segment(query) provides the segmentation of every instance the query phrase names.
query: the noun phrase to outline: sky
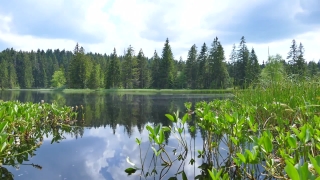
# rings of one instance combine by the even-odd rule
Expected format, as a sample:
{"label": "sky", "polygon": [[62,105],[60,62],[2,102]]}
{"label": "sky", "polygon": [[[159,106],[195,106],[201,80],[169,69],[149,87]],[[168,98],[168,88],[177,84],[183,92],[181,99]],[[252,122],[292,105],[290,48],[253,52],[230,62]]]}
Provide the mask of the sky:
{"label": "sky", "polygon": [[23,1],[15,0],[6,1],[0,0],[0,51],[9,48],[26,51],[41,49],[58,49],[73,50],[77,42],[88,52],[105,53],[109,54],[116,48],[118,55],[123,55],[125,49],[131,45],[137,54],[141,48],[147,57],[152,57],[155,49],[160,56],[166,39],[168,37],[175,59],[187,59],[188,51],[194,43],[200,52],[203,42],[210,46],[216,36],[224,46],[226,60],[228,60],[234,43],[237,47],[243,35],[249,49],[254,48],[260,62],[267,60],[269,46],[269,55],[279,54],[286,58],[293,39],[298,43],[303,43],[305,50],[305,60],[310,61],[320,61],[320,0],[223,0],[163,0],[159,1],[153,0],[53,0],[27,0]]}

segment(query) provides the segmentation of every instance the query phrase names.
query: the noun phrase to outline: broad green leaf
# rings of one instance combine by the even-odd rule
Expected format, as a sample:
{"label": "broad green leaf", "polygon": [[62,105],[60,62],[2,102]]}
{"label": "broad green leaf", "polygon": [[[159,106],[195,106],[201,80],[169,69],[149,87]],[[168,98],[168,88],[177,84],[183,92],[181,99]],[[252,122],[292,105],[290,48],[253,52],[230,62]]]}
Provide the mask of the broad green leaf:
{"label": "broad green leaf", "polygon": [[155,135],[158,135],[159,133],[159,129],[160,131],[161,125],[159,123],[155,128],[154,126],[154,131]]}
{"label": "broad green leaf", "polygon": [[146,129],[153,135],[155,135],[154,129],[150,126],[148,125],[147,124]]}
{"label": "broad green leaf", "polygon": [[184,180],[188,180],[188,179],[184,171],[182,171],[182,179]]}
{"label": "broad green leaf", "polygon": [[304,180],[305,179],[310,179],[311,175],[311,174],[308,169],[308,164],[306,161],[303,166],[300,166],[298,170],[300,177],[300,179]]}
{"label": "broad green leaf", "polygon": [[159,144],[162,144],[164,140],[164,133],[162,129],[160,129],[159,134]]}
{"label": "broad green leaf", "polygon": [[172,130],[171,129],[171,128],[166,126],[162,126],[162,130],[165,132]]}
{"label": "broad green leaf", "polygon": [[136,137],[136,142],[139,146],[141,143],[141,141],[137,138]]}
{"label": "broad green leaf", "polygon": [[292,180],[300,180],[300,178],[299,174],[297,170],[290,162],[286,161],[286,164],[285,171]]}
{"label": "broad green leaf", "polygon": [[309,158],[314,168],[319,175],[320,173],[320,156],[318,156],[314,158],[309,154]]}
{"label": "broad green leaf", "polygon": [[0,125],[0,134],[3,134],[5,129],[7,128],[8,123],[6,120],[4,123],[3,121]]}
{"label": "broad green leaf", "polygon": [[244,155],[240,153],[236,153],[236,154],[240,159],[243,163],[246,163],[246,159]]}
{"label": "broad green leaf", "polygon": [[2,144],[0,151],[0,152],[4,152],[3,151],[6,147],[7,146],[7,142],[5,140]]}
{"label": "broad green leaf", "polygon": [[264,137],[264,142],[263,140],[264,147],[267,153],[271,153],[273,149],[273,147],[272,142],[269,136],[268,135]]}
{"label": "broad green leaf", "polygon": [[297,147],[297,142],[295,138],[291,136],[289,136],[287,140],[287,141],[291,148],[296,149]]}
{"label": "broad green leaf", "polygon": [[125,172],[129,175],[130,175],[136,172],[136,169],[131,167],[126,169],[125,168]]}
{"label": "broad green leaf", "polygon": [[216,180],[217,179],[212,171],[208,169],[209,174],[212,180]]}
{"label": "broad green leaf", "polygon": [[170,114],[165,114],[165,115],[170,121],[175,122],[176,122],[175,118]]}
{"label": "broad green leaf", "polygon": [[187,120],[189,115],[186,113],[185,114],[182,119],[182,124],[186,124],[185,123]]}
{"label": "broad green leaf", "polygon": [[225,114],[225,120],[226,118],[228,122],[233,123],[234,122],[234,118],[233,117],[226,113]]}

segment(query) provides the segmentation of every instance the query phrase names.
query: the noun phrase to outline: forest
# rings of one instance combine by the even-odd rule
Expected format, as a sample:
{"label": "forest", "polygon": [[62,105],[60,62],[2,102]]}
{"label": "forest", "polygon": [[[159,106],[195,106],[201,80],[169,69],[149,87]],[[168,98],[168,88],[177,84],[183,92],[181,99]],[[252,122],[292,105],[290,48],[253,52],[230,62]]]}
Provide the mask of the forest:
{"label": "forest", "polygon": [[283,58],[279,55],[269,56],[269,59],[260,64],[254,48],[250,49],[247,47],[245,37],[241,37],[239,45],[234,44],[232,51],[227,58],[224,49],[217,36],[213,41],[209,47],[204,42],[199,51],[196,45],[192,45],[188,53],[187,59],[175,59],[167,37],[160,55],[156,50],[152,57],[146,57],[141,48],[137,54],[131,45],[119,56],[115,48],[111,54],[86,53],[84,48],[77,43],[73,52],[69,51],[56,49],[40,50],[28,52],[24,51],[17,51],[12,48],[4,50],[0,53],[0,87],[3,89],[26,89],[51,88],[92,89],[216,89],[237,88],[242,89],[250,87],[254,87],[257,83],[262,84],[269,81],[281,81],[281,78],[288,77],[295,80],[301,78],[305,80],[319,77],[320,67],[320,60],[316,62],[304,59],[304,48],[302,44],[292,40],[292,44],[288,48],[288,56]]}

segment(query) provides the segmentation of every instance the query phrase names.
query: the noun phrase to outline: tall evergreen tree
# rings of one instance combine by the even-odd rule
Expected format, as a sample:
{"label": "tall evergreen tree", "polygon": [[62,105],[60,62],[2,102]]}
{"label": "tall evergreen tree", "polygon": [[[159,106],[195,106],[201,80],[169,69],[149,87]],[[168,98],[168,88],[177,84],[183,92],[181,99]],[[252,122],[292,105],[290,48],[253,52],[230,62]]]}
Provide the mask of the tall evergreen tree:
{"label": "tall evergreen tree", "polygon": [[20,88],[31,88],[33,83],[32,67],[31,64],[30,59],[28,54],[21,51],[19,53],[18,51],[16,62],[16,70],[19,86],[20,84]]}
{"label": "tall evergreen tree", "polygon": [[121,87],[121,71],[120,62],[116,52],[116,49],[114,48],[113,52],[110,57],[110,61],[107,78],[108,78],[107,83],[107,88],[117,88]]}
{"label": "tall evergreen tree", "polygon": [[296,66],[296,65],[298,58],[298,50],[295,39],[292,40],[292,45],[290,46],[290,50],[287,57],[289,67],[288,68],[288,72],[286,73],[291,74],[298,74],[298,70]]}
{"label": "tall evergreen tree", "polygon": [[148,88],[150,85],[150,78],[151,80],[149,73],[148,67],[148,63],[146,57],[145,57],[143,52],[141,48],[140,50],[137,57],[138,65],[138,70],[139,84],[138,88]]}
{"label": "tall evergreen tree", "polygon": [[4,59],[0,59],[0,87],[1,89],[8,88],[9,84],[8,80],[9,80],[8,64],[6,60]]}
{"label": "tall evergreen tree", "polygon": [[173,87],[174,79],[174,59],[173,54],[170,47],[168,38],[167,38],[163,48],[161,61],[160,66],[160,88],[164,88],[164,89]]}
{"label": "tall evergreen tree", "polygon": [[100,70],[101,72],[100,64],[98,64],[96,63],[93,67],[91,71],[88,83],[88,88],[92,89],[96,89],[100,87],[101,84],[99,83],[101,82],[100,79]]}
{"label": "tall evergreen tree", "polygon": [[125,56],[124,55],[124,60],[121,67],[122,67],[122,74],[121,72],[122,77],[123,87],[129,89],[135,88],[138,87],[138,80],[137,63],[137,59],[134,54],[134,51],[131,45],[127,48],[127,50]]}
{"label": "tall evergreen tree", "polygon": [[198,70],[197,87],[203,89],[201,88],[205,88],[206,80],[206,72],[208,71],[207,64],[207,53],[208,49],[207,48],[206,43],[204,43],[201,48],[201,51],[197,59],[197,63],[199,66]]}
{"label": "tall evergreen tree", "polygon": [[155,49],[154,54],[152,60],[151,66],[152,72],[151,71],[152,79],[152,87],[158,89],[162,86],[160,86],[161,81],[160,80],[160,62],[161,64],[160,58],[157,53]]}
{"label": "tall evergreen tree", "polygon": [[[85,51],[79,51],[78,48],[79,50],[78,44],[77,44],[74,51],[74,56],[69,66],[69,87],[72,88],[80,88],[82,89],[87,88],[88,83],[91,71],[92,65],[88,57],[83,53]],[[82,46],[81,49],[83,49]]]}
{"label": "tall evergreen tree", "polygon": [[234,80],[236,85],[242,87],[240,88],[245,88],[249,85],[248,84],[246,77],[247,77],[246,72],[247,71],[246,69],[249,59],[249,52],[247,48],[246,43],[244,36],[242,36],[237,54],[237,60],[235,66],[235,70],[236,72]]}
{"label": "tall evergreen tree", "polygon": [[297,69],[297,73],[301,76],[299,77],[304,77],[306,74],[306,65],[304,57],[304,48],[301,42],[299,45],[297,56],[298,54],[297,60],[295,64],[296,67],[294,68]]}
{"label": "tall evergreen tree", "polygon": [[186,74],[188,84],[188,88],[195,89],[197,84],[196,85],[197,79],[198,70],[197,59],[197,48],[195,44],[190,48],[190,49],[188,53],[188,57],[186,63],[185,76]]}
{"label": "tall evergreen tree", "polygon": [[217,37],[213,41],[208,60],[209,64],[209,69],[210,67],[209,73],[211,81],[210,86],[211,88],[215,88],[219,89],[221,88],[225,88],[228,83],[229,76],[227,70],[225,62],[224,51],[222,46]]}
{"label": "tall evergreen tree", "polygon": [[235,43],[234,45],[233,43],[232,51],[229,57],[230,63],[229,63],[230,65],[229,70],[229,74],[232,78],[233,85],[234,87],[236,86],[235,79],[237,73],[236,72],[237,55],[236,47]]}
{"label": "tall evergreen tree", "polygon": [[317,66],[317,63],[313,61],[310,61],[308,64],[308,76],[312,78],[316,76],[319,72],[319,70]]}
{"label": "tall evergreen tree", "polygon": [[246,69],[246,77],[247,83],[251,84],[252,83],[257,81],[260,74],[260,67],[258,61],[257,54],[256,56],[255,52],[253,47],[249,55],[249,60]]}

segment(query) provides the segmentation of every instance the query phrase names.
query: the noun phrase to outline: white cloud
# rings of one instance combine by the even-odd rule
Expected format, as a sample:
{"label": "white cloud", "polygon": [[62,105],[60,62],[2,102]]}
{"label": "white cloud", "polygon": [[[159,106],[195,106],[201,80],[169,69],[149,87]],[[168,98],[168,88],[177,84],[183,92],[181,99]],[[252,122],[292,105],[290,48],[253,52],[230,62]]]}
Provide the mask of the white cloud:
{"label": "white cloud", "polygon": [[[279,16],[287,16],[287,20],[297,23],[294,19],[296,14],[300,12],[306,13],[308,7],[301,8],[298,0],[292,2],[289,9],[287,3],[271,4],[276,1],[255,1],[247,0],[235,3],[235,1],[214,1],[208,0],[196,1],[192,0],[182,1],[158,1],[136,0],[129,1],[121,0],[95,0],[91,1],[43,1],[39,2],[33,1],[32,5],[35,11],[30,11],[25,15],[30,23],[39,23],[32,26],[46,26],[46,23],[50,24],[50,19],[46,21],[37,21],[37,18],[53,18],[57,15],[58,19],[53,22],[58,26],[56,31],[48,29],[48,35],[43,29],[39,35],[35,32],[19,33],[15,25],[23,24],[29,25],[18,18],[19,11],[14,8],[5,11],[0,9],[0,43],[12,48],[25,50],[48,49],[46,48],[72,50],[78,41],[87,51],[110,54],[115,46],[118,54],[123,54],[123,50],[132,45],[137,52],[142,48],[146,56],[151,57],[155,49],[161,54],[165,38],[168,37],[176,60],[181,56],[186,59],[188,50],[193,44],[197,45],[199,50],[204,41],[209,47],[215,36],[219,37],[225,49],[227,59],[231,51],[232,43],[238,44],[241,37],[228,36],[228,34],[237,29],[222,29],[218,27],[238,27],[255,29],[255,27],[246,27],[253,24],[238,24],[240,18],[245,18],[240,22],[254,20],[258,21],[255,17],[255,9],[266,5],[267,8],[274,7],[275,13],[265,13],[256,18],[269,16],[273,19]],[[259,42],[251,43],[254,39],[247,38],[249,48],[254,47],[261,62],[266,59],[268,46],[271,54],[279,53],[285,57],[289,49],[292,39],[302,42],[306,49],[305,54],[306,60],[319,60],[320,56],[316,48],[319,37],[319,29],[300,30],[298,34],[293,34],[288,38],[281,38],[283,32],[279,33],[276,40],[263,42],[265,32],[263,32]],[[282,11],[280,7],[286,7],[287,11]],[[50,36],[51,31],[58,33]],[[64,30],[71,31],[63,35]],[[260,22],[263,24],[272,22]],[[262,24],[256,24],[257,28]],[[302,24],[301,29],[305,29]]]}

